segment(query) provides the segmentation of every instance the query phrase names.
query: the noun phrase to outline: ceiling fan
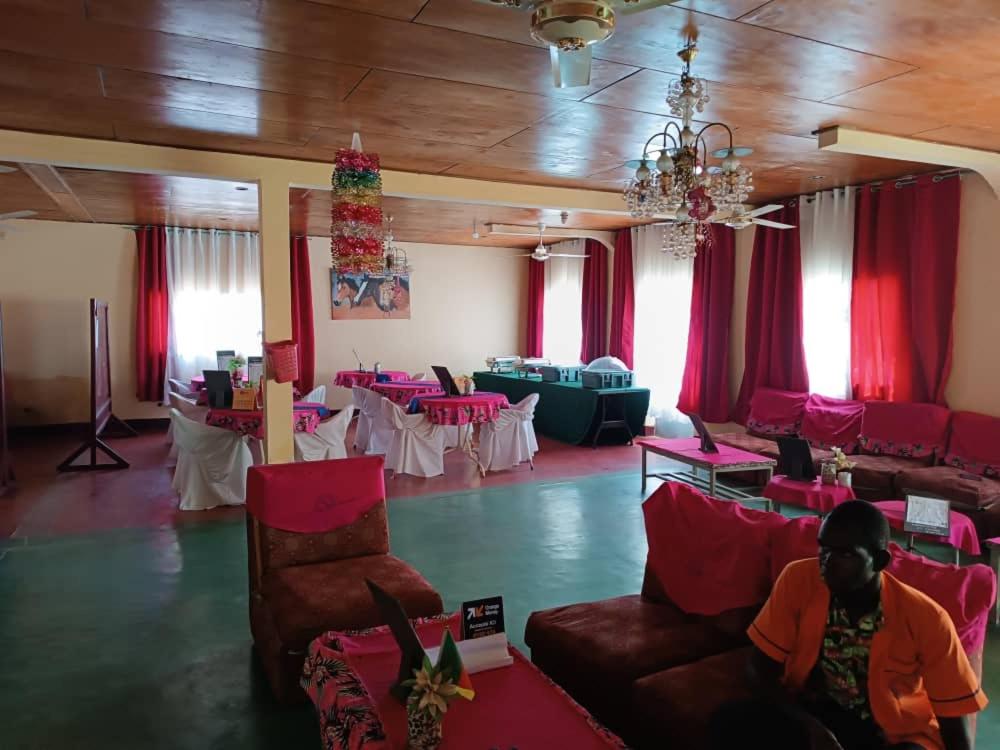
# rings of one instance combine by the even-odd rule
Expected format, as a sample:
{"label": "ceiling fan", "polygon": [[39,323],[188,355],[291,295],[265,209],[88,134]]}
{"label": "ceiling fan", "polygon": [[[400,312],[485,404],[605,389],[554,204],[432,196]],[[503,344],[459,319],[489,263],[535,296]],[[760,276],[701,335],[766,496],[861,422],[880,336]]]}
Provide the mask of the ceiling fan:
{"label": "ceiling fan", "polygon": [[569,258],[585,258],[588,256],[581,254],[550,253],[544,244],[543,237],[546,225],[543,223],[538,223],[539,236],[539,240],[538,244],[532,253],[520,255],[516,257],[529,257],[536,261],[544,262],[554,257]]}
{"label": "ceiling fan", "polygon": [[671,4],[678,0],[475,0],[481,3],[522,11],[531,11],[530,33],[533,38],[549,46],[555,87],[560,88],[587,86],[590,82],[592,59],[592,46],[609,38],[615,32],[617,15],[628,15]]}

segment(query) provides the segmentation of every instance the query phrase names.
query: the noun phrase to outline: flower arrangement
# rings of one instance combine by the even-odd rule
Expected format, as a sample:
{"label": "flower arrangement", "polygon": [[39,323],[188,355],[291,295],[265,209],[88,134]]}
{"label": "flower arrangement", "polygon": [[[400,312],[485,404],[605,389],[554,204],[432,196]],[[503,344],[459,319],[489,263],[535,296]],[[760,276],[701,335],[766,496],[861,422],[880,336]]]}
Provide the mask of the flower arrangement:
{"label": "flower arrangement", "polygon": [[229,359],[228,369],[232,375],[241,369],[246,365],[246,360],[242,355],[237,355]]}
{"label": "flower arrangement", "polygon": [[435,750],[442,741],[442,722],[451,702],[460,697],[471,701],[475,694],[450,631],[445,630],[437,665],[432,664],[424,653],[422,667],[413,671],[414,677],[400,683],[411,689],[406,702],[407,712],[409,748],[413,750]]}
{"label": "flower arrangement", "polygon": [[856,463],[849,460],[841,448],[837,447],[832,447],[833,459],[837,472],[848,472],[852,470],[856,464]]}
{"label": "flower arrangement", "polygon": [[365,153],[361,150],[360,138],[356,136],[351,149],[340,149],[336,152],[334,168],[331,178],[333,201],[331,209],[331,259],[333,268],[342,273],[377,272],[384,267],[382,192],[379,159],[377,155]]}
{"label": "flower arrangement", "polygon": [[456,386],[463,395],[471,395],[475,390],[475,384],[473,379],[471,376],[464,374],[452,377],[456,385]]}

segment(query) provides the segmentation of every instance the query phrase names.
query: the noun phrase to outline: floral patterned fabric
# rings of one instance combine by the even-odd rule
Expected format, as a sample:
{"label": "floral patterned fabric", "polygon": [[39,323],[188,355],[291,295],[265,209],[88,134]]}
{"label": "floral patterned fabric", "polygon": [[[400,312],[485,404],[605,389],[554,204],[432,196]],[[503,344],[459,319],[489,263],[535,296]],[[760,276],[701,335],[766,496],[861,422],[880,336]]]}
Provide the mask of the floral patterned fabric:
{"label": "floral patterned fabric", "polygon": [[747,422],[747,430],[752,434],[762,436],[793,436],[798,434],[801,427],[801,420],[795,422],[790,424],[772,424],[763,422],[750,417]]}
{"label": "floral patterned fabric", "polygon": [[[245,411],[229,409],[211,409],[206,416],[206,424],[231,430],[241,434],[246,435],[260,439],[264,439],[264,418],[262,410],[251,410]],[[308,409],[294,408],[293,413],[293,430],[297,432],[314,433],[320,422],[319,409]]]}
{"label": "floral patterned fabric", "polygon": [[968,460],[953,453],[948,453],[943,461],[946,465],[961,469],[969,473],[996,479],[1000,478],[1000,466]]}
{"label": "floral patterned fabric", "polygon": [[471,396],[431,398],[420,398],[420,407],[427,415],[430,421],[439,425],[456,425],[460,426],[496,421],[499,417],[501,409],[511,408],[506,394],[478,392]]}
{"label": "floral patterned fabric", "polygon": [[903,442],[896,442],[869,437],[864,435],[859,435],[859,443],[863,451],[871,455],[886,455],[907,458],[930,458],[941,446],[930,444]]}
{"label": "floral patterned fabric", "polygon": [[408,408],[411,400],[416,396],[431,395],[444,395],[439,382],[428,381],[412,382],[374,383],[370,388],[404,409]]}
{"label": "floral patterned fabric", "polygon": [[831,604],[817,667],[823,675],[826,694],[842,707],[854,713],[863,720],[871,719],[872,715],[868,692],[869,655],[873,636],[884,624],[881,602],[876,611],[862,617],[857,624],[852,623],[846,609]]}
{"label": "floral patterned fabric", "polygon": [[[366,388],[370,388],[376,382],[377,374],[371,371],[367,371],[363,372],[355,370],[337,372],[333,383],[338,386],[349,388],[356,386]],[[383,370],[380,374],[387,377],[390,382],[405,381],[409,379],[409,374],[402,371],[391,371]]]}

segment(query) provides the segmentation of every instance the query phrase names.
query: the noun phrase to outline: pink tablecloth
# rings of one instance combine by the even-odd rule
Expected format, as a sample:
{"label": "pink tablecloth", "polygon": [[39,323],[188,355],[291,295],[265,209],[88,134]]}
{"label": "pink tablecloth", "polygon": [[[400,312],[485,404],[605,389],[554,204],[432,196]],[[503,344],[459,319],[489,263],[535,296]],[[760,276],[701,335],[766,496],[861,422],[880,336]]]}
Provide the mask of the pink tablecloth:
{"label": "pink tablecloth", "polygon": [[[376,374],[371,371],[367,371],[363,372],[355,370],[337,372],[334,381],[334,385],[349,388],[356,386],[370,388],[376,381]],[[381,375],[388,377],[392,382],[409,380],[409,374],[402,371],[394,371],[382,370]]]}
{"label": "pink tablecloth", "polygon": [[[472,701],[454,700],[444,718],[442,750],[470,750],[517,747],[521,750],[549,750],[562,747],[583,750],[624,749],[620,739],[598,725],[591,716],[512,647],[514,665],[470,675],[476,695]],[[399,651],[386,626],[360,634],[328,632],[311,643],[303,671],[308,694],[317,708],[325,750],[404,750],[407,744],[405,707],[387,692],[395,681],[399,662]],[[415,622],[415,629],[425,647],[439,646],[445,625],[459,638],[457,616]]]}
{"label": "pink tablecloth", "polygon": [[809,509],[826,514],[839,504],[856,498],[852,488],[823,484],[818,476],[813,482],[796,481],[779,474],[771,480],[762,492],[763,496],[778,504],[795,506]]}
{"label": "pink tablecloth", "polygon": [[[971,520],[963,514],[951,510],[950,515],[950,535],[946,537],[919,533],[913,536],[918,539],[950,545],[971,555],[979,555],[981,550],[975,528]],[[902,530],[904,525],[905,511],[905,502],[893,500],[873,503],[887,518],[891,527]]]}
{"label": "pink tablecloth", "polygon": [[[241,410],[212,408],[207,414],[205,422],[209,425],[229,429],[238,433],[264,439],[264,416],[262,410]],[[324,405],[304,402],[298,402],[294,405],[293,414],[293,431],[302,432],[314,433],[320,422],[320,410]]]}
{"label": "pink tablecloth", "polygon": [[441,425],[463,425],[474,423],[494,422],[499,418],[500,410],[511,407],[505,394],[482,392],[469,396],[438,397],[420,398],[420,408],[425,412],[431,422]]}
{"label": "pink tablecloth", "polygon": [[193,376],[190,381],[190,385],[192,390],[196,391],[200,391],[206,389],[206,385],[204,376]]}
{"label": "pink tablecloth", "polygon": [[403,381],[388,383],[375,383],[370,386],[372,390],[384,396],[396,404],[406,409],[413,397],[428,395],[432,396],[444,394],[438,381]]}

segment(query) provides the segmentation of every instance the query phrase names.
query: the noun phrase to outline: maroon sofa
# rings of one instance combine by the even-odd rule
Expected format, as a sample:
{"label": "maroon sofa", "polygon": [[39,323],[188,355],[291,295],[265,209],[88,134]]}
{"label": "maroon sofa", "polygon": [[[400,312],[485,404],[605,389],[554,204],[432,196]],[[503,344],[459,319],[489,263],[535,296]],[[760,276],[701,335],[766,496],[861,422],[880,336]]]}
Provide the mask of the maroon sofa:
{"label": "maroon sofa", "polygon": [[745,433],[725,433],[714,436],[717,442],[778,459],[777,437],[796,434],[808,440],[816,463],[831,457],[830,449],[837,446],[850,456],[855,465],[851,482],[858,497],[869,500],[901,499],[907,492],[932,494],[950,500],[954,510],[970,516],[981,540],[1000,535],[1000,419],[970,412],[952,412],[938,405],[874,401],[860,402],[765,388],[755,391]]}
{"label": "maroon sofa", "polygon": [[[577,604],[531,613],[524,636],[534,662],[596,717],[638,750],[699,750],[705,747],[708,718],[723,702],[748,696],[744,675],[751,644],[744,633],[766,599],[774,580],[788,562],[815,555],[819,518],[792,519],[707,498],[687,485],[667,483],[644,503],[650,548],[641,594]],[[928,594],[951,614],[975,669],[982,674],[982,646],[995,592],[995,574],[985,565],[960,567],[933,562],[893,546],[892,574]]]}

